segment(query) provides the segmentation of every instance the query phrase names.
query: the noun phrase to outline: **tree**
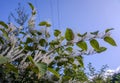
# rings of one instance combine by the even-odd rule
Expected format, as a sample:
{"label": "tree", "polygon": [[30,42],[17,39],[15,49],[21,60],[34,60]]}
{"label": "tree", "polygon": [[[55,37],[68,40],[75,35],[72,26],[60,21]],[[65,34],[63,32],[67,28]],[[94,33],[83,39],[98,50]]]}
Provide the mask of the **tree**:
{"label": "tree", "polygon": [[[79,33],[75,34],[72,30],[71,28],[67,28],[63,36],[61,30],[54,30],[54,33],[52,37],[47,29],[51,27],[51,24],[46,21],[43,21],[38,24],[39,27],[43,28],[43,30],[37,30],[35,24],[35,20],[36,10],[34,6],[30,3],[28,3],[32,11],[31,16],[28,21],[28,25],[27,27],[23,26],[23,21],[22,24],[17,21],[20,20],[19,21],[23,18],[19,18],[15,20],[20,26],[18,27],[13,24],[6,24],[5,22],[1,21],[0,22],[0,50],[0,67],[1,65],[0,73],[2,77],[0,79],[1,82],[46,82],[50,81],[53,83],[53,81],[64,82],[74,82],[81,81],[83,82],[87,80],[87,76],[84,72],[84,64],[83,59],[84,55],[87,55],[99,53],[106,51],[107,47],[100,46],[98,39],[104,40],[106,42],[112,45],[112,46],[116,46],[116,44],[114,40],[110,35],[110,30],[114,30],[113,29],[109,29],[105,30],[104,34],[100,35],[99,31],[81,34]],[[90,49],[89,44],[92,48]],[[54,38],[54,39],[51,38],[55,37]]]}

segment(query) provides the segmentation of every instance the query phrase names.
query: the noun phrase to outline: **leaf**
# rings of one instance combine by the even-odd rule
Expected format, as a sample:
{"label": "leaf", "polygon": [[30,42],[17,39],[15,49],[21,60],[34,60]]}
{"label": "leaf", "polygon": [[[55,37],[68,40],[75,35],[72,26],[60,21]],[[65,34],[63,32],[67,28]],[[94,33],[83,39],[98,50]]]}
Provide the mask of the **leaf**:
{"label": "leaf", "polygon": [[0,64],[3,64],[9,62],[9,58],[5,57],[0,55]]}
{"label": "leaf", "polygon": [[86,32],[83,34],[78,33],[77,36],[82,37],[83,37],[87,35],[87,32]]}
{"label": "leaf", "polygon": [[57,37],[62,33],[58,30],[55,30],[54,32],[54,36]]}
{"label": "leaf", "polygon": [[33,56],[28,56],[28,58],[33,65],[35,63],[32,57]]}
{"label": "leaf", "polygon": [[0,25],[4,26],[7,30],[8,28],[7,24],[2,21],[0,21]]}
{"label": "leaf", "polygon": [[67,41],[70,41],[74,39],[74,34],[72,30],[68,28],[67,28],[65,33],[65,37]]}
{"label": "leaf", "polygon": [[82,56],[77,56],[75,57],[79,63],[80,66],[83,67],[84,67],[83,59]]}
{"label": "leaf", "polygon": [[96,32],[91,32],[91,34],[96,35],[97,35],[99,31],[94,31]]}
{"label": "leaf", "polygon": [[18,69],[13,65],[9,63],[5,64],[5,65],[9,70],[14,72],[18,74]]}
{"label": "leaf", "polygon": [[43,26],[50,27],[52,25],[48,23],[49,22],[43,21],[39,23],[39,26]]}
{"label": "leaf", "polygon": [[43,76],[45,74],[47,70],[47,64],[46,63],[42,63],[38,62],[39,63],[35,63],[35,65],[38,69],[39,70],[39,74],[40,76],[39,77]]}
{"label": "leaf", "polygon": [[4,42],[2,38],[0,36],[0,41],[3,45],[4,43]]}
{"label": "leaf", "polygon": [[33,41],[33,39],[29,37],[28,37],[26,41],[26,43],[32,43]]}
{"label": "leaf", "polygon": [[9,39],[8,34],[4,29],[0,29],[2,31],[3,35],[6,39]]}
{"label": "leaf", "polygon": [[86,51],[87,49],[87,45],[85,41],[80,41],[76,43],[77,46],[81,48],[81,49]]}
{"label": "leaf", "polygon": [[34,10],[34,5],[33,7],[32,3],[28,3],[31,9]]}
{"label": "leaf", "polygon": [[105,47],[100,47],[98,51],[96,52],[100,53],[107,50],[107,48]]}
{"label": "leaf", "polygon": [[117,46],[117,45],[113,38],[112,38],[108,36],[107,35],[104,39],[104,41],[105,41],[113,46]]}
{"label": "leaf", "polygon": [[48,68],[48,72],[49,71],[59,78],[60,76],[58,72],[53,69],[48,67],[47,70]]}
{"label": "leaf", "polygon": [[105,32],[106,33],[112,30],[114,30],[114,28],[109,28],[111,29],[106,29]]}
{"label": "leaf", "polygon": [[90,43],[92,47],[96,50],[99,50],[99,44],[97,40],[93,39],[89,41],[91,42]]}
{"label": "leaf", "polygon": [[40,39],[39,43],[41,46],[45,46],[46,42],[46,40],[44,39]]}
{"label": "leaf", "polygon": [[70,52],[74,51],[73,50],[73,48],[71,47],[67,47],[66,50]]}

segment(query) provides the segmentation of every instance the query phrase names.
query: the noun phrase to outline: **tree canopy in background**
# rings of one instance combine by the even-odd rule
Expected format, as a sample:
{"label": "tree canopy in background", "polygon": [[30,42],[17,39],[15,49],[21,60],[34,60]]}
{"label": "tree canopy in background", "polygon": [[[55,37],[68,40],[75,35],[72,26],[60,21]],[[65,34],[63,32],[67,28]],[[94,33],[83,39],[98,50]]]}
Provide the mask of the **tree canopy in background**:
{"label": "tree canopy in background", "polygon": [[[114,40],[110,35],[110,31],[114,29],[109,29],[105,30],[105,32],[100,33],[99,31],[91,32],[85,32],[84,34],[76,33],[70,28],[66,28],[66,29],[65,33],[57,29],[56,30],[55,29],[53,34],[50,34],[49,29],[51,25],[48,21],[43,21],[36,25],[35,23],[36,19],[35,20],[36,12],[37,14],[35,7],[31,4],[33,3],[28,3],[31,9],[31,15],[28,19],[28,14],[24,11],[24,7],[23,9],[19,7],[17,11],[18,17],[14,16],[13,12],[11,15],[12,17],[19,26],[16,26],[15,23],[10,23],[12,22],[6,23],[0,20],[0,73],[0,82],[13,82],[11,83],[18,82],[44,82],[42,83],[52,82],[50,83],[57,82],[61,83],[68,82],[85,82],[89,80],[84,70],[84,65],[83,58],[85,55],[89,55],[103,52],[107,50],[107,47],[101,46],[99,40],[104,41],[106,42],[104,43],[108,43],[113,46],[117,46]],[[23,24],[28,20],[27,26]]]}

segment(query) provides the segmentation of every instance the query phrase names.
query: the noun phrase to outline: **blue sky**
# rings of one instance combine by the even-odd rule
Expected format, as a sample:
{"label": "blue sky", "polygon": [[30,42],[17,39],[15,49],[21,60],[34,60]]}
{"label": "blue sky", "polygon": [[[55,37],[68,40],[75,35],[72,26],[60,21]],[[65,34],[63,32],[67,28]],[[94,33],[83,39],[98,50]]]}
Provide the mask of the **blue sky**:
{"label": "blue sky", "polygon": [[[112,36],[115,40],[116,41],[118,46],[117,47],[113,47],[107,44],[104,45],[108,48],[108,50],[107,51],[103,53],[84,57],[84,61],[87,65],[88,62],[92,62],[93,66],[97,67],[95,68],[100,68],[102,65],[107,64],[112,69],[116,69],[119,65],[120,67],[120,57],[119,53],[120,45],[120,0],[1,0],[0,7],[0,20],[7,22],[7,18],[11,11],[14,11],[18,4],[18,2],[22,3],[23,6],[25,6],[29,13],[29,7],[27,4],[27,2],[32,2],[35,6],[37,9],[39,14],[38,15],[37,20],[38,18],[37,22],[40,21],[46,20],[51,22],[52,24],[51,30],[52,29],[59,29],[63,31],[68,27],[72,28],[75,32],[78,32],[83,33],[87,31],[87,32],[94,31],[98,30],[102,32],[106,29],[108,28],[112,28],[116,29],[112,31]],[[59,8],[59,12],[58,10]],[[101,44],[103,45],[105,44]]]}

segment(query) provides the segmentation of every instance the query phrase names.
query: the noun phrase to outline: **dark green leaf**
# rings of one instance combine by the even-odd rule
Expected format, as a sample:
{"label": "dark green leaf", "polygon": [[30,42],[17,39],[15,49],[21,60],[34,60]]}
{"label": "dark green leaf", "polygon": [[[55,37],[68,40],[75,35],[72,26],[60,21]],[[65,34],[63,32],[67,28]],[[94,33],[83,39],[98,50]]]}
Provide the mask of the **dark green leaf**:
{"label": "dark green leaf", "polygon": [[83,34],[78,33],[77,35],[80,37],[83,37],[87,35],[87,32],[86,32]]}
{"label": "dark green leaf", "polygon": [[40,39],[39,43],[41,46],[45,46],[46,42],[46,40],[44,39]]}
{"label": "dark green leaf", "polygon": [[79,56],[75,57],[79,63],[80,66],[83,67],[84,67],[83,59],[82,56]]}
{"label": "dark green leaf", "polygon": [[93,39],[89,41],[91,42],[90,43],[92,47],[96,50],[99,50],[99,44],[97,40]]}
{"label": "dark green leaf", "polygon": [[5,66],[11,71],[16,72],[14,73],[18,74],[18,69],[13,65],[9,63],[5,64]]}
{"label": "dark green leaf", "polygon": [[9,59],[6,57],[0,55],[0,64],[3,64],[9,62]]}
{"label": "dark green leaf", "polygon": [[26,43],[32,43],[33,41],[33,39],[28,37],[26,41]]}
{"label": "dark green leaf", "polygon": [[111,29],[106,29],[105,32],[106,33],[112,30],[114,30],[114,28],[109,28]]}
{"label": "dark green leaf", "polygon": [[112,38],[108,36],[107,35],[104,39],[104,41],[105,41],[113,46],[117,46],[117,45],[113,38]]}
{"label": "dark green leaf", "polygon": [[59,30],[55,30],[54,32],[54,36],[58,37],[61,33]]}
{"label": "dark green leaf", "polygon": [[83,50],[87,50],[87,45],[85,41],[80,41],[75,44]]}
{"label": "dark green leaf", "polygon": [[0,41],[3,45],[4,43],[3,38],[0,37]]}
{"label": "dark green leaf", "polygon": [[96,32],[91,32],[91,34],[96,35],[97,35],[99,31],[94,31]]}
{"label": "dark green leaf", "polygon": [[2,21],[0,21],[0,25],[1,25],[6,28],[8,29],[8,28],[7,24]]}
{"label": "dark green leaf", "polygon": [[31,9],[34,10],[34,5],[33,7],[32,3],[28,3]]}
{"label": "dark green leaf", "polygon": [[67,28],[65,33],[65,37],[67,41],[70,41],[74,39],[74,34],[72,30],[68,28]]}
{"label": "dark green leaf", "polygon": [[49,71],[59,78],[60,76],[58,72],[53,69],[48,67],[47,70],[48,68],[48,72]]}

